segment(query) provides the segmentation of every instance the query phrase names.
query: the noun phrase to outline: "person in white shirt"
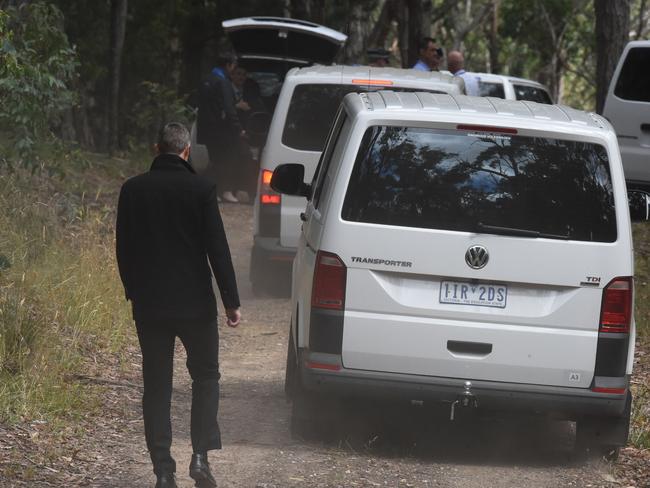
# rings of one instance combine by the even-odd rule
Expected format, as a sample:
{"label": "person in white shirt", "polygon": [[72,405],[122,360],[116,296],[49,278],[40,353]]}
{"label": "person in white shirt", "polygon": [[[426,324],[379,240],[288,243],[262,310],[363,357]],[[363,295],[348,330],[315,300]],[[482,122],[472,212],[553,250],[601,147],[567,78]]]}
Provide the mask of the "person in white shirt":
{"label": "person in white shirt", "polygon": [[455,76],[463,78],[465,85],[467,95],[474,96],[478,96],[480,95],[478,78],[474,75],[465,71],[464,68],[464,59],[463,54],[459,51],[455,50],[449,52],[447,58],[448,70]]}

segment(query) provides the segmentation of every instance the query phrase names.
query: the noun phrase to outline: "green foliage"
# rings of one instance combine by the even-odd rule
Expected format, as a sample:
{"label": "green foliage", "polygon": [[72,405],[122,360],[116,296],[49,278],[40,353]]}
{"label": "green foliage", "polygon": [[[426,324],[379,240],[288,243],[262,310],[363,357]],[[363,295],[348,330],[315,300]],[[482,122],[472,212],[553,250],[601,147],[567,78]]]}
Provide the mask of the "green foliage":
{"label": "green foliage", "polygon": [[38,1],[0,11],[0,100],[0,131],[13,142],[15,149],[22,155],[30,154],[38,140],[48,137],[52,126],[58,122],[60,114],[74,103],[75,97],[68,85],[74,78],[77,65],[75,53],[69,44],[63,29],[63,16],[55,6]]}
{"label": "green foliage", "polygon": [[129,145],[134,148],[143,141],[151,143],[156,140],[158,130],[166,123],[173,121],[182,123],[189,126],[193,116],[192,109],[180,99],[175,90],[165,85],[149,81],[143,81],[140,85],[137,100],[128,121],[129,125]]}

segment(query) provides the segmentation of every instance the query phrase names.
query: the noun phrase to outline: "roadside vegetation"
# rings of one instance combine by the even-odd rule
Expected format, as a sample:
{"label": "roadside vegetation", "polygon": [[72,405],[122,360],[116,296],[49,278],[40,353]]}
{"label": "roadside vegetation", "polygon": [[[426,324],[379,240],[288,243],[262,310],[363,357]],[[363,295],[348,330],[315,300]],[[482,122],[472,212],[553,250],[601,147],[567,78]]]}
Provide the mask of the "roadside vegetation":
{"label": "roadside vegetation", "polygon": [[650,449],[650,223],[640,223],[633,226],[635,257],[635,314],[637,330],[637,349],[633,382],[633,389],[634,399],[630,437],[630,444],[640,448]]}

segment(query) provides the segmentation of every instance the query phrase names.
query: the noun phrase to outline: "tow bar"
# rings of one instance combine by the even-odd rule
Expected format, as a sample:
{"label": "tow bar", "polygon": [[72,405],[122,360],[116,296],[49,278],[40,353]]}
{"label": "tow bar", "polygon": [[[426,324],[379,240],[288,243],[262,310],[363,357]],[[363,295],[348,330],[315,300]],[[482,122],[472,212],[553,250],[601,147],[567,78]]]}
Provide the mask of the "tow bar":
{"label": "tow bar", "polygon": [[474,394],[471,391],[472,383],[469,381],[465,381],[464,386],[464,392],[458,395],[457,399],[451,404],[450,418],[451,422],[455,420],[455,410],[456,406],[460,406],[464,408],[478,408],[478,401]]}

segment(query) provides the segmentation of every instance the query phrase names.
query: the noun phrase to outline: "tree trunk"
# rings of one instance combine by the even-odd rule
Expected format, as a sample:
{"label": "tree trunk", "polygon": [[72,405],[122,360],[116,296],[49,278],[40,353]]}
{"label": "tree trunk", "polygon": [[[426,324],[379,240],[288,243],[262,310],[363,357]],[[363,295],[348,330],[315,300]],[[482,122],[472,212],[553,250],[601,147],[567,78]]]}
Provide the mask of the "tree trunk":
{"label": "tree trunk", "polygon": [[431,28],[431,16],[432,2],[429,0],[406,0],[408,12],[408,49],[407,54],[408,66],[412,66],[417,62],[419,54],[418,49],[418,45],[421,38],[430,36]]}
{"label": "tree trunk", "polygon": [[395,1],[393,0],[381,0],[380,13],[373,29],[372,30],[368,39],[368,46],[373,48],[380,47],[384,47],[391,25],[391,9],[393,8]]}
{"label": "tree trunk", "polygon": [[401,63],[403,68],[411,68],[415,62],[409,64],[409,31],[408,26],[409,12],[405,3],[400,1],[397,6],[396,13],[397,11],[398,34]]}
{"label": "tree trunk", "polygon": [[110,154],[117,149],[119,140],[119,102],[122,54],[126,29],[127,7],[128,0],[111,0],[110,56],[109,69],[108,125],[108,150]]}
{"label": "tree trunk", "polygon": [[366,42],[369,28],[368,23],[369,15],[367,11],[367,2],[355,1],[350,6],[348,21],[347,32],[348,38],[344,47],[344,53],[343,58],[345,64],[365,64],[365,58]]}
{"label": "tree trunk", "polygon": [[597,113],[602,113],[608,88],[622,50],[628,41],[630,22],[630,2],[626,0],[594,0],[596,23],[595,29],[596,35],[596,106]]}
{"label": "tree trunk", "polygon": [[498,34],[499,16],[499,0],[492,0],[490,19],[489,46],[489,64],[490,62],[489,70],[493,73],[500,73],[502,69],[499,59],[499,55],[500,47]]}

